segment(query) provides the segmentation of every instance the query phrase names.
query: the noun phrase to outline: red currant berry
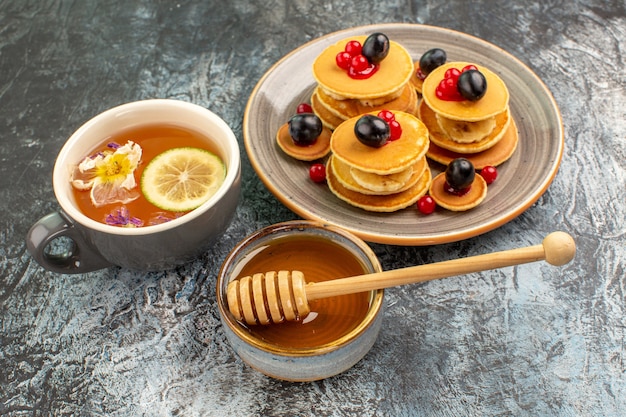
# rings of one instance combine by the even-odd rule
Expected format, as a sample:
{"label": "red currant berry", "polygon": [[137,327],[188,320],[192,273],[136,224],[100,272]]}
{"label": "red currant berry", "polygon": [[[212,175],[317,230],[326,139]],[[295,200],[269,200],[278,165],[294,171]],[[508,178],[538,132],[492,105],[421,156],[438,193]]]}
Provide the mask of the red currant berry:
{"label": "red currant berry", "polygon": [[312,113],[313,111],[311,106],[307,103],[302,103],[297,106],[297,111],[296,109],[297,114],[308,113]]}
{"label": "red currant berry", "polygon": [[390,135],[389,140],[396,140],[400,138],[402,134],[402,128],[400,124],[397,120],[393,120],[389,122],[390,131]]}
{"label": "red currant berry", "polygon": [[497,169],[493,166],[485,166],[480,170],[480,174],[483,178],[487,184],[489,184],[493,183],[496,179],[498,174]]}
{"label": "red currant berry", "polygon": [[444,100],[453,101],[460,101],[464,99],[459,92],[457,88],[457,80],[453,78],[448,77],[441,80],[435,91],[437,98]]}
{"label": "red currant berry", "polygon": [[352,57],[349,53],[344,51],[345,52],[341,52],[336,55],[336,63],[339,68],[346,70],[350,67],[350,65]]}
{"label": "red currant berry", "polygon": [[378,114],[377,116],[389,123],[394,120],[395,120],[395,116],[392,111],[386,110],[381,110]]}
{"label": "red currant berry", "polygon": [[316,183],[321,183],[325,181],[326,179],[326,172],[325,165],[320,163],[316,163],[312,165],[311,165],[309,169],[309,176],[312,181]]}
{"label": "red currant berry", "polygon": [[356,72],[361,72],[365,70],[369,67],[369,62],[365,56],[359,54],[351,58],[351,68]]}
{"label": "red currant berry", "polygon": [[431,214],[435,211],[436,207],[436,204],[432,197],[428,195],[425,195],[420,198],[417,203],[417,207],[419,211],[423,214],[427,214],[425,215]]}
{"label": "red currant berry", "polygon": [[476,66],[472,64],[470,64],[464,67],[463,68],[461,72],[464,72],[470,70],[478,70]]}
{"label": "red currant berry", "polygon": [[452,79],[455,81],[457,80],[461,73],[457,68],[449,68],[444,74],[444,79]]}
{"label": "red currant berry", "polygon": [[360,55],[362,50],[362,46],[360,42],[355,40],[348,41],[345,47],[344,50],[352,56]]}
{"label": "red currant berry", "polygon": [[456,91],[457,82],[458,81],[453,78],[447,78],[442,81],[442,86],[445,92],[449,94],[454,92],[455,91]]}

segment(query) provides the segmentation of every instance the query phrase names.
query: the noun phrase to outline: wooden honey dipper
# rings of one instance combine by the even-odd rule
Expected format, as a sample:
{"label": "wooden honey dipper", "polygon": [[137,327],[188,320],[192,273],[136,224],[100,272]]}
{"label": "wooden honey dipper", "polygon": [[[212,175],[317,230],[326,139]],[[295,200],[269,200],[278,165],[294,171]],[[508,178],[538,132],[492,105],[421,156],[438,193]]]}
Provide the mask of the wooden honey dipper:
{"label": "wooden honey dipper", "polygon": [[544,260],[557,267],[572,261],[576,251],[574,239],[565,232],[554,232],[544,237],[543,244],[434,263],[320,282],[306,283],[302,271],[273,271],[246,276],[230,282],[227,287],[227,301],[230,312],[238,320],[251,325],[277,323],[302,319],[310,313],[308,301],[317,299],[341,295],[363,292],[426,281]]}

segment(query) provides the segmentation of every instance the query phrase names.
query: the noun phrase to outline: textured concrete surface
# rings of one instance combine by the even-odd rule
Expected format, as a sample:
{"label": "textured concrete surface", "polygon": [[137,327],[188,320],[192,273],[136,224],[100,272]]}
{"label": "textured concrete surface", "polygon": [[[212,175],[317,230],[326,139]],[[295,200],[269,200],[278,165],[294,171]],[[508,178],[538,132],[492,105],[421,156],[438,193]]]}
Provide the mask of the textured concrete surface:
{"label": "textured concrete surface", "polygon": [[[0,1],[0,416],[343,416],[432,416],[504,415],[621,416],[626,408],[626,198],[626,87],[625,83],[626,13],[623,1],[379,1],[375,2],[321,1],[82,1]],[[71,132],[96,113],[123,102],[152,97],[175,98],[207,106],[225,118],[240,139],[244,106],[255,83],[274,62],[296,47],[323,34],[348,27],[381,22],[412,22],[451,28],[483,38],[507,50],[533,69],[552,91],[563,115],[566,147],[560,171],[546,194],[520,217],[496,230],[466,241],[433,247],[372,246],[386,269],[538,243],[550,230],[565,230],[575,237],[579,251],[575,262],[561,269],[538,263],[387,291],[384,330],[367,358],[345,373],[322,382],[295,384],[272,380],[243,365],[225,340],[214,300],[214,277],[226,253],[245,235],[265,225],[296,218],[261,185],[244,154],[244,193],[235,218],[221,245],[196,261],[170,272],[143,274],[115,268],[73,277],[45,272],[26,253],[24,237],[32,221],[58,208],[49,182],[55,156]]]}

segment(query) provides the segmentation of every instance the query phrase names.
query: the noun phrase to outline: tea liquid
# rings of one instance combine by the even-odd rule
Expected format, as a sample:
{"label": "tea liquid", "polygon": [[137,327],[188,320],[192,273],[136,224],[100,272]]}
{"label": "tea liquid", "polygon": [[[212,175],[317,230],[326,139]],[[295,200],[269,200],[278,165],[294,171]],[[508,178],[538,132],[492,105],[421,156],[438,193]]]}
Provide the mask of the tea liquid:
{"label": "tea liquid", "polygon": [[[317,282],[363,274],[367,272],[365,266],[346,249],[331,241],[317,237],[303,237],[289,236],[269,244],[258,251],[251,258],[241,261],[245,262],[237,278],[269,271],[288,270],[299,270],[303,272],[306,282]],[[371,301],[371,292],[365,292],[309,301],[311,312],[302,322],[285,322],[280,324],[245,326],[249,332],[257,338],[281,347],[306,348],[320,346],[336,340],[356,328],[368,312]]]}
{"label": "tea liquid", "polygon": [[[102,143],[85,157],[107,149],[107,144],[113,142],[123,145],[130,141],[137,143],[142,149],[142,158],[135,172],[136,187],[140,187],[140,181],[143,170],[154,157],[171,148],[184,147],[195,147],[205,149],[217,154],[206,137],[192,130],[168,124],[151,124],[129,129],[103,139]],[[94,220],[105,223],[106,216],[123,206],[128,210],[129,215],[142,220],[144,226],[149,226],[151,219],[172,219],[180,216],[185,213],[175,213],[160,209],[149,202],[142,195],[137,199],[129,203],[123,204],[119,203],[109,204],[96,208],[90,200],[89,190],[85,191],[78,190],[72,187],[74,196],[77,206],[82,213]]]}

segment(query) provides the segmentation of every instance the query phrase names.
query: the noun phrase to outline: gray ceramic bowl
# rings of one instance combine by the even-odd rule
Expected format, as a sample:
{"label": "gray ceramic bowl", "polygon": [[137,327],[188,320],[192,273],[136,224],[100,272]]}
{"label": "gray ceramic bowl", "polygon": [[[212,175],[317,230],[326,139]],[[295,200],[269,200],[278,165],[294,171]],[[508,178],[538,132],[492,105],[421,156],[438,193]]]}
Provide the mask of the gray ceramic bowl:
{"label": "gray ceramic bowl", "polygon": [[[273,258],[269,257],[256,273],[265,273],[267,268],[291,270],[290,255],[284,255],[285,251],[293,250],[292,256],[303,256],[310,260],[314,273],[318,276],[334,269],[333,257],[322,247],[328,243],[339,246],[344,253],[339,258],[342,265],[357,263],[364,273],[381,272],[381,266],[376,256],[366,243],[359,238],[339,228],[310,221],[293,221],[273,225],[256,232],[239,243],[225,260],[217,279],[217,301],[226,336],[236,352],[246,364],[267,375],[279,379],[293,381],[309,381],[323,379],[340,373],[350,368],[365,356],[375,342],[381,326],[383,301],[383,290],[373,291],[358,295],[365,299],[364,307],[354,307],[353,299],[328,299],[326,304],[317,307],[319,313],[311,313],[303,322],[249,326],[237,321],[229,311],[226,293],[228,282],[249,274],[256,257],[267,257],[263,253],[279,254]],[[363,312],[357,318],[342,324],[342,314],[358,310]],[[327,322],[323,319],[325,310],[334,314]],[[320,328],[312,330],[302,330],[316,322]],[[282,245],[282,249],[271,249],[274,245]],[[313,301],[311,305],[312,311],[316,310]],[[319,336],[327,331],[326,336]]]}

